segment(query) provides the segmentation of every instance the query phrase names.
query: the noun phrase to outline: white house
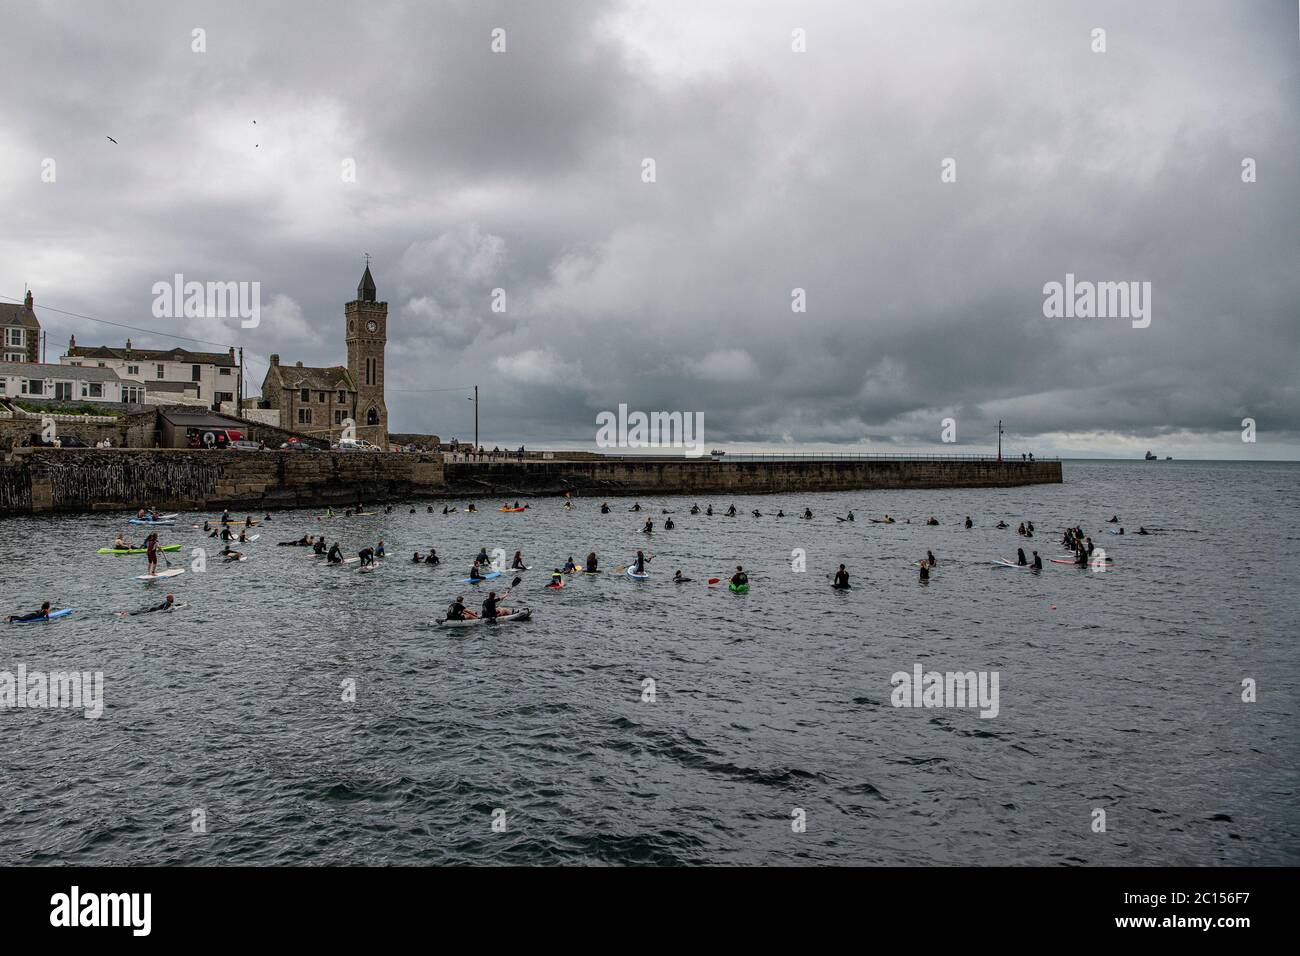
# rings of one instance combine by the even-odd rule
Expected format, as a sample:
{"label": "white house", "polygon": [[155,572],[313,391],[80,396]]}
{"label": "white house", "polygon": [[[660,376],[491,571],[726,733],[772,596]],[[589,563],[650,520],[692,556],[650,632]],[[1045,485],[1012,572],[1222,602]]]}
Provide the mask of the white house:
{"label": "white house", "polygon": [[94,367],[72,367],[61,364],[25,362],[0,362],[0,398],[15,399],[39,399],[77,403],[139,403],[143,401],[145,386],[132,382],[124,382],[113,369]]}
{"label": "white house", "polygon": [[75,336],[70,338],[68,350],[60,359],[61,364],[89,368],[97,367],[114,370],[123,381],[141,383],[156,397],[164,393],[175,397],[178,404],[200,404],[212,408],[236,401],[239,371],[233,348],[226,353],[193,352],[183,348],[160,350],[134,348],[128,338],[125,348],[76,346]]}

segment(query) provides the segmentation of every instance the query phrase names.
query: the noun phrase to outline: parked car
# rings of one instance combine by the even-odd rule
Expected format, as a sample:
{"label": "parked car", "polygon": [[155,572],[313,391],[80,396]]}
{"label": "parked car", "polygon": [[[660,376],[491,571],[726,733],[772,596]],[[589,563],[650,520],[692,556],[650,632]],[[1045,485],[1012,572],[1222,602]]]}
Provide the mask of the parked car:
{"label": "parked car", "polygon": [[342,439],[331,446],[332,450],[337,451],[352,451],[377,452],[382,449],[364,439]]}
{"label": "parked car", "polygon": [[248,451],[257,451],[261,450],[261,446],[256,442],[245,440],[236,440],[231,442],[226,446],[230,449]]}
{"label": "parked car", "polygon": [[291,438],[279,446],[280,450],[311,451],[319,451],[320,449],[316,446],[305,443],[295,438]]}

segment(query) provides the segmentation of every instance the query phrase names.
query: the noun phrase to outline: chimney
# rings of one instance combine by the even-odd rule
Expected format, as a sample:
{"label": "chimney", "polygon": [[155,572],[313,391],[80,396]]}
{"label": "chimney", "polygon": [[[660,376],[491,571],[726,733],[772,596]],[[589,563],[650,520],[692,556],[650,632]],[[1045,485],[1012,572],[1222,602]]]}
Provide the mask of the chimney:
{"label": "chimney", "polygon": [[304,363],[300,360],[296,362],[296,367],[302,368]]}
{"label": "chimney", "polygon": [[25,296],[24,306],[26,310],[32,310],[34,302],[34,298],[32,292],[28,290]]}
{"label": "chimney", "polygon": [[270,364],[273,366],[278,366],[280,363],[280,357],[277,353],[270,354]]}
{"label": "chimney", "polygon": [[131,340],[129,337],[126,341],[126,348],[128,351],[131,350],[132,346]]}
{"label": "chimney", "polygon": [[229,347],[229,358],[233,361],[235,358],[235,351],[234,347]]}
{"label": "chimney", "polygon": [[69,349],[70,351],[75,348],[75,334],[70,335],[69,344]]}

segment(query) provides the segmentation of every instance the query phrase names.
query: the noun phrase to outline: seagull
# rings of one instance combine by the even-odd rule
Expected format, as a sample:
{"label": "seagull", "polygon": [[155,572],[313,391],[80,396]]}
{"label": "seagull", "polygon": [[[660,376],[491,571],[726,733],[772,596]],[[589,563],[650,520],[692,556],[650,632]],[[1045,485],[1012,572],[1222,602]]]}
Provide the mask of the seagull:
{"label": "seagull", "polygon": [[111,142],[115,144],[117,144],[117,142],[113,137],[109,136],[105,137]]}

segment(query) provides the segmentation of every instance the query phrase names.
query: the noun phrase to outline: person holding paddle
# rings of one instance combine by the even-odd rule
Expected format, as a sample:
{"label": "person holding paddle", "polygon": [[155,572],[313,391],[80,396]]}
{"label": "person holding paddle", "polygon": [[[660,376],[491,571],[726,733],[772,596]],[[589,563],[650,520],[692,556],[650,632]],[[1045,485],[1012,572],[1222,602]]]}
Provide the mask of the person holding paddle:
{"label": "person holding paddle", "polygon": [[147,555],[147,574],[152,575],[157,574],[157,547],[158,537],[156,532],[148,535],[144,544]]}

